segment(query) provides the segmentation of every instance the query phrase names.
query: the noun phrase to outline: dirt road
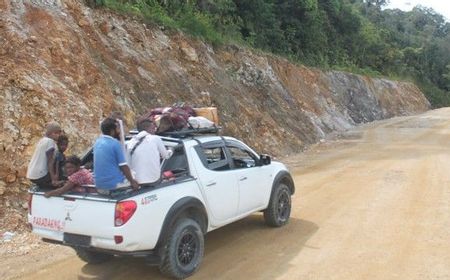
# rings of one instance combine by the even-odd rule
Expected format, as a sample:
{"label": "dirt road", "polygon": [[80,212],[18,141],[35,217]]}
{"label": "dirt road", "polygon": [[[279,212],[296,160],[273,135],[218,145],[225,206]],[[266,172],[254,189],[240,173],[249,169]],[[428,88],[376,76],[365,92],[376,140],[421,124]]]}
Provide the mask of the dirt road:
{"label": "dirt road", "polygon": [[[365,125],[347,133],[343,139],[327,141],[312,148],[306,153],[286,159],[295,175],[297,190],[293,203],[292,217],[288,226],[278,229],[267,228],[259,214],[210,233],[206,238],[206,255],[200,269],[192,279],[414,279],[450,279],[450,109],[441,109],[417,116],[397,118]],[[162,279],[156,267],[147,267],[141,259],[119,259],[99,266],[87,265],[73,256],[51,264],[35,272],[23,272],[20,279]]]}

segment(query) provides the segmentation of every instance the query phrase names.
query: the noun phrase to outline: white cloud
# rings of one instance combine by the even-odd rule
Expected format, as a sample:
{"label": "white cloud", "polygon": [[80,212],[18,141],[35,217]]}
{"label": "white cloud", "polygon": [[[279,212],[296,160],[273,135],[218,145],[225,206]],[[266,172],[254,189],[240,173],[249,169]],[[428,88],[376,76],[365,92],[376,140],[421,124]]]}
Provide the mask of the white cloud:
{"label": "white cloud", "polygon": [[390,0],[390,4],[385,8],[392,9],[397,8],[406,11],[410,11],[414,7],[418,5],[420,5],[426,7],[430,7],[434,9],[437,13],[442,14],[445,18],[446,16],[447,21],[450,21],[450,1],[440,0],[421,0],[423,1],[417,0]]}

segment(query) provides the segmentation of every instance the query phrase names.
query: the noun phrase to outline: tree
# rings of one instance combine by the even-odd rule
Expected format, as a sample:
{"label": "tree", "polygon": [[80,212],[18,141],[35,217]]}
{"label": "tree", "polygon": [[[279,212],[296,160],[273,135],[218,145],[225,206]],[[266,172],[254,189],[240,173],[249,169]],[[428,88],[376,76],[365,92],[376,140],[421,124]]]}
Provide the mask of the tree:
{"label": "tree", "polygon": [[285,53],[288,49],[282,30],[280,28],[280,22],[275,12],[275,5],[273,1],[267,0],[235,0],[234,2],[237,8],[238,15],[242,21],[240,28],[242,38],[257,48],[265,49],[277,53]]}
{"label": "tree", "polygon": [[443,74],[443,78],[445,82],[445,86],[447,90],[450,90],[450,64],[446,65],[446,71],[447,69],[446,73]]}
{"label": "tree", "polygon": [[381,9],[381,7],[383,7],[389,4],[390,1],[388,0],[365,0],[366,5],[370,7],[370,6],[374,6]]}

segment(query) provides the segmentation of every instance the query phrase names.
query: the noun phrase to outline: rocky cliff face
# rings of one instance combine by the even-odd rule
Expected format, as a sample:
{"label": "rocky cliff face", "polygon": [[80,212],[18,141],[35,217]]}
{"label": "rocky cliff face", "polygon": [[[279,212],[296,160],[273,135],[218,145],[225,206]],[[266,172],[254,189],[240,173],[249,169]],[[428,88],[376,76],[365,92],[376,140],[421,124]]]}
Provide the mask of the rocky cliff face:
{"label": "rocky cliff face", "polygon": [[0,85],[2,112],[0,179],[0,194],[19,189],[8,186],[23,184],[27,164],[37,141],[42,135],[45,123],[51,120],[59,121],[70,138],[70,153],[77,153],[91,144],[99,132],[98,122],[113,110],[123,111],[131,127],[135,117],[147,109],[182,101],[201,106],[217,105],[225,134],[245,140],[259,151],[283,156],[300,151],[306,145],[316,142],[330,132],[344,130],[360,123],[401,115],[413,114],[427,110],[430,104],[414,84],[365,77],[336,71],[325,72],[292,64],[284,59],[234,46],[214,48],[202,42],[174,32],[164,32],[160,28],[102,10],[92,10],[75,0],[13,0],[0,0]]}

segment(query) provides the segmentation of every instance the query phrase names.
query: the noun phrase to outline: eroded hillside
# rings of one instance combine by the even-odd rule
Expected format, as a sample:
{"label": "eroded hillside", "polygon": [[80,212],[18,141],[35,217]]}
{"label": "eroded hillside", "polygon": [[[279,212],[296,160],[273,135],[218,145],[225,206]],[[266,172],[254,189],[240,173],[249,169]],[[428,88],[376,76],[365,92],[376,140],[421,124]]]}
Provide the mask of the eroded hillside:
{"label": "eroded hillside", "polygon": [[[198,40],[189,38],[179,33],[165,31],[153,26],[103,10],[93,10],[74,0],[61,1],[57,0],[0,0],[0,85],[3,128],[1,132],[0,194],[22,193],[26,186],[25,174],[26,166],[46,122],[53,120],[60,122],[70,139],[70,152],[76,153],[85,149],[99,133],[98,122],[113,110],[123,111],[131,127],[135,117],[147,109],[182,101],[201,106],[217,105],[224,133],[245,140],[259,151],[283,156],[300,151],[307,145],[316,142],[332,131],[341,131],[360,123],[401,115],[413,114],[427,110],[430,105],[417,87],[411,83],[397,82],[332,71],[325,72],[294,65],[284,59],[234,46],[214,48]],[[19,201],[11,206],[20,207],[23,202]]]}

